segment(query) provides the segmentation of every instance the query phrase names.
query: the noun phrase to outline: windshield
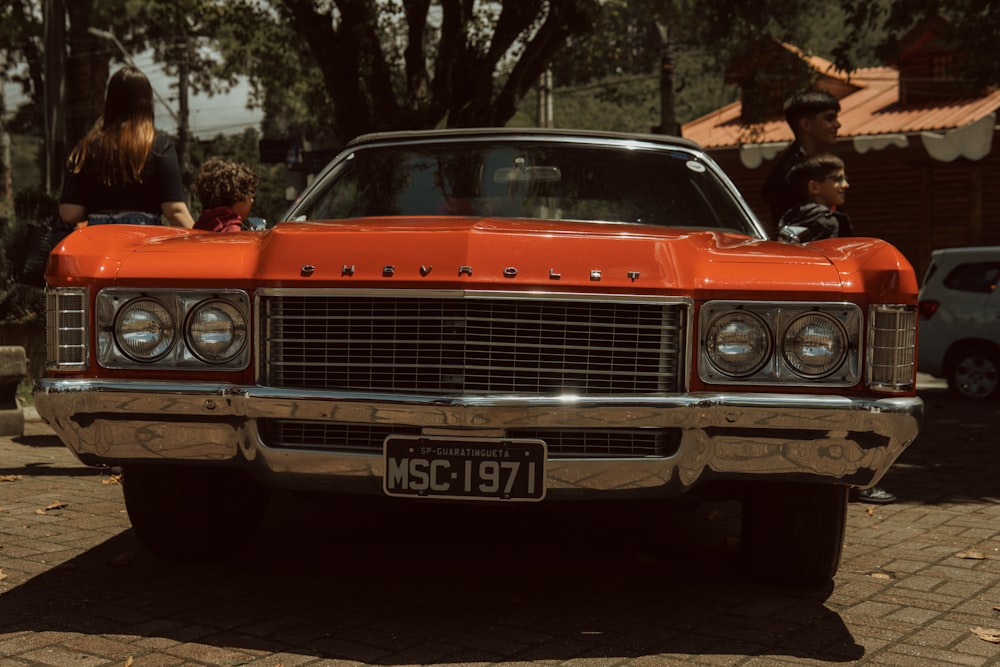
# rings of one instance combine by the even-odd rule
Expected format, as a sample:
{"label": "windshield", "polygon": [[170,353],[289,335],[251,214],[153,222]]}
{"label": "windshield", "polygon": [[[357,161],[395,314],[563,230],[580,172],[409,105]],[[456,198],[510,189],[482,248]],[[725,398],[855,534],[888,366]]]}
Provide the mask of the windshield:
{"label": "windshield", "polygon": [[600,145],[533,141],[516,143],[454,142],[367,147],[356,150],[327,173],[290,214],[296,220],[346,219],[373,216],[459,216],[631,223],[676,227],[725,230],[755,236],[754,226],[727,187],[695,154],[680,150],[627,148],[616,144]]}

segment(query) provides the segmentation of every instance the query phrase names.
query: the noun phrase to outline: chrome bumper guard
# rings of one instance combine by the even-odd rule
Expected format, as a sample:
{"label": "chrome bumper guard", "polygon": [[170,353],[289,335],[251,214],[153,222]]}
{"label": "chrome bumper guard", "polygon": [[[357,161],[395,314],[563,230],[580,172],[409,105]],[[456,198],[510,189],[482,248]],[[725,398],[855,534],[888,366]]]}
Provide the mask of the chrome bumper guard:
{"label": "chrome bumper guard", "polygon": [[35,408],[84,464],[115,465],[131,462],[227,462],[241,466],[276,487],[381,494],[384,465],[381,455],[268,448],[257,430],[258,419],[278,419],[419,427],[424,434],[501,438],[507,430],[530,428],[675,428],[682,432],[678,449],[669,456],[622,459],[550,459],[547,465],[548,498],[677,496],[699,482],[711,480],[793,480],[868,486],[876,483],[917,435],[923,415],[923,401],[917,397],[870,399],[817,395],[707,393],[642,397],[542,397],[492,396],[452,398],[290,390],[205,383],[142,382],[46,378],[35,382]]}

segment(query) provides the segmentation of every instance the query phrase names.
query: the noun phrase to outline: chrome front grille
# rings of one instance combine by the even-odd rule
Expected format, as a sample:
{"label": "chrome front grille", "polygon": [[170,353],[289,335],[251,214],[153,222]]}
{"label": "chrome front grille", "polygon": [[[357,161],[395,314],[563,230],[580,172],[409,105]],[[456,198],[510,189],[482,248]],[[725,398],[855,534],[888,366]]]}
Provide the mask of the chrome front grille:
{"label": "chrome front grille", "polygon": [[[506,437],[522,439],[540,439],[546,441],[549,459],[607,459],[662,458],[672,456],[678,451],[681,435],[681,429],[515,429],[507,432]],[[390,435],[420,435],[420,428],[388,425],[339,423],[280,419],[263,419],[258,422],[261,440],[266,446],[276,449],[299,449],[328,452],[381,455],[385,438]]]}
{"label": "chrome front grille", "polygon": [[679,301],[574,295],[542,297],[526,294],[431,293],[425,296],[394,293],[314,292],[271,290],[260,292],[260,384],[288,388],[394,392],[439,395],[493,394],[582,395],[621,395],[683,391],[687,304]]}

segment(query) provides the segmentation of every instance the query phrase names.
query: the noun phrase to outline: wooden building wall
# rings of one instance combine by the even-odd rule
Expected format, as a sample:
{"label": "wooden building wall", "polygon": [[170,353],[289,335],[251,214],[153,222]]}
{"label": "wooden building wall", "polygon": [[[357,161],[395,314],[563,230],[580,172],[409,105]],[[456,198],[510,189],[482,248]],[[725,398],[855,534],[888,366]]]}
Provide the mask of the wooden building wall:
{"label": "wooden building wall", "polygon": [[[992,151],[983,160],[973,161],[962,158],[950,163],[938,162],[928,156],[918,136],[911,136],[907,147],[857,153],[849,141],[840,142],[834,152],[844,159],[850,187],[845,208],[850,215],[856,234],[884,238],[901,250],[921,277],[928,264],[931,251],[939,248],[986,245],[1000,245],[1000,133],[994,133]],[[748,169],[740,162],[737,148],[709,151],[738,187],[763,222],[770,222],[770,214],[760,195],[762,184],[775,161],[769,160],[756,169]]]}

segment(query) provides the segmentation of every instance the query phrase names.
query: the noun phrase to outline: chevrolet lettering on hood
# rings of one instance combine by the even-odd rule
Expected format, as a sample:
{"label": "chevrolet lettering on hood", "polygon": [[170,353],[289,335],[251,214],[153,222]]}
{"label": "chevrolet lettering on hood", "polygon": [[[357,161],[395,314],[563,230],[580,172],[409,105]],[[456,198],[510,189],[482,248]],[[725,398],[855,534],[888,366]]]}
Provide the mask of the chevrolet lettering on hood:
{"label": "chevrolet lettering on hood", "polygon": [[391,503],[523,504],[565,502],[583,513],[602,500],[671,502],[726,497],[742,503],[742,546],[752,574],[799,585],[825,585],[838,569],[849,489],[874,485],[917,436],[923,409],[915,390],[916,282],[912,268],[893,246],[874,238],[829,239],[802,245],[773,241],[720,168],[696,144],[674,137],[527,129],[470,129],[377,134],[356,138],[319,174],[278,223],[269,229],[225,234],[153,226],[103,225],[72,232],[51,255],[47,272],[48,373],[34,385],[36,408],[82,462],[122,468],[125,503],[138,540],[158,557],[221,555],[257,530],[275,488],[388,497]]}

